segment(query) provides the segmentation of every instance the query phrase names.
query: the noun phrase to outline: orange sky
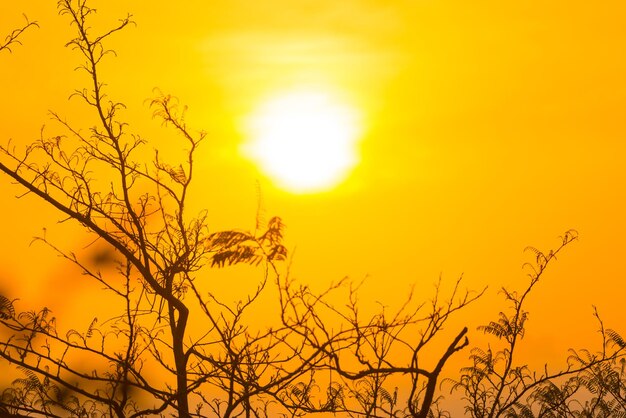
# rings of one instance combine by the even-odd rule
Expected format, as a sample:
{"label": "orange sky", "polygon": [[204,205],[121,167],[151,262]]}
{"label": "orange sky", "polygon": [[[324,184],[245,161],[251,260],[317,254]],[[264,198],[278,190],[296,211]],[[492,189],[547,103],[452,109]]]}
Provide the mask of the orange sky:
{"label": "orange sky", "polygon": [[[256,183],[260,182],[266,214],[282,216],[287,226],[287,245],[296,250],[292,273],[302,281],[321,285],[348,275],[358,280],[369,275],[365,295],[392,305],[416,282],[419,293],[429,296],[440,273],[451,282],[463,272],[468,286],[477,290],[488,284],[490,293],[460,321],[472,327],[503,308],[496,290],[503,285],[520,288],[525,284],[521,264],[528,259],[521,251],[529,244],[545,249],[558,245],[558,236],[571,227],[578,230],[581,238],[562,255],[530,300],[529,344],[542,347],[544,357],[561,358],[568,347],[588,345],[595,332],[591,304],[596,305],[608,326],[622,331],[626,268],[624,263],[626,152],[626,4],[621,1],[419,1],[193,1],[183,7],[171,1],[95,1],[102,23],[131,12],[137,24],[115,38],[117,57],[109,59],[102,69],[111,96],[126,103],[131,128],[165,148],[168,135],[152,120],[146,101],[157,87],[189,105],[188,125],[210,132],[199,165],[194,204],[210,211],[212,229],[253,228],[257,202]],[[366,120],[361,145],[361,163],[345,183],[326,193],[296,196],[279,190],[237,151],[244,140],[240,122],[269,94],[301,85],[337,90],[359,108]],[[44,123],[54,130],[46,111],[55,110],[80,126],[85,114],[80,102],[66,99],[85,77],[73,70],[81,61],[63,45],[71,35],[66,18],[56,16],[55,2],[21,1],[2,5],[0,35],[22,22],[21,12],[40,22],[40,29],[27,32],[13,54],[0,53],[0,140],[25,144],[36,136]],[[0,286],[33,291],[38,301],[63,280],[66,265],[40,247],[28,247],[31,237],[47,226],[50,237],[68,245],[85,242],[72,226],[54,224],[58,218],[33,199],[13,200],[19,190],[5,179],[0,184],[3,241],[0,256]],[[549,331],[558,324],[558,335]]]}

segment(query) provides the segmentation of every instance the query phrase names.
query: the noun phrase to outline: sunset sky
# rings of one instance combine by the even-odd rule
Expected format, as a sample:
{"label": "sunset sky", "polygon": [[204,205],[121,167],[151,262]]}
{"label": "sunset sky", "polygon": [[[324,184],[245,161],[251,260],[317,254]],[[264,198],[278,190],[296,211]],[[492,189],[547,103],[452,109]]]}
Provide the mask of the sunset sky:
{"label": "sunset sky", "polygon": [[[504,308],[498,288],[520,289],[527,283],[522,264],[531,256],[523,251],[528,244],[547,250],[558,245],[560,234],[573,227],[581,237],[561,255],[529,300],[528,345],[541,351],[541,359],[563,359],[568,347],[594,347],[597,340],[592,305],[596,305],[607,326],[624,333],[623,306],[626,293],[626,24],[625,1],[471,1],[430,0],[258,1],[230,0],[176,2],[159,0],[126,2],[93,1],[99,13],[94,30],[130,13],[136,23],[115,36],[109,46],[116,51],[101,67],[109,96],[128,105],[123,115],[132,129],[166,152],[171,134],[152,119],[147,100],[159,91],[177,96],[189,108],[186,121],[194,131],[207,130],[209,137],[199,155],[192,210],[209,209],[211,229],[253,229],[259,201],[266,216],[280,215],[286,224],[286,243],[293,255],[291,272],[298,280],[320,287],[346,276],[365,281],[364,300],[378,300],[392,307],[400,302],[414,282],[419,295],[429,298],[439,275],[449,284],[462,274],[469,289],[490,289],[451,329],[467,324],[475,341],[480,339],[474,328]],[[3,2],[0,14],[0,36],[23,23],[22,12],[41,26],[24,34],[21,45],[0,54],[0,141],[24,145],[37,138],[43,124],[49,132],[62,131],[48,116],[51,109],[85,130],[91,123],[83,104],[67,97],[86,82],[85,74],[74,70],[82,59],[63,45],[73,36],[66,17],[58,16],[54,1]],[[295,91],[318,92],[356,115],[355,165],[337,185],[310,193],[287,190],[244,150],[251,140],[247,124],[267,103]],[[48,237],[69,249],[89,242],[78,226],[57,222],[60,217],[34,198],[13,199],[21,190],[0,176],[1,218],[0,291],[7,289],[26,306],[49,304],[71,309],[74,295],[50,301],[51,290],[63,286],[68,265],[40,245],[29,246],[32,237],[47,228]]]}

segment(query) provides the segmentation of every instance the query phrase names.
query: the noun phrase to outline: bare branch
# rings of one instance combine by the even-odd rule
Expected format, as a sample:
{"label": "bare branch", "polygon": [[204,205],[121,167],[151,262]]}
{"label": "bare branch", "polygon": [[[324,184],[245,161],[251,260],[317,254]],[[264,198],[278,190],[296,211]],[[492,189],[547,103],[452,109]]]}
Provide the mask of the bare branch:
{"label": "bare branch", "polygon": [[5,37],[4,41],[0,42],[0,53],[4,50],[11,52],[13,51],[10,49],[16,45],[22,45],[20,38],[24,32],[30,28],[39,27],[39,24],[35,21],[30,21],[26,15],[23,15],[25,22],[22,26],[14,30]]}

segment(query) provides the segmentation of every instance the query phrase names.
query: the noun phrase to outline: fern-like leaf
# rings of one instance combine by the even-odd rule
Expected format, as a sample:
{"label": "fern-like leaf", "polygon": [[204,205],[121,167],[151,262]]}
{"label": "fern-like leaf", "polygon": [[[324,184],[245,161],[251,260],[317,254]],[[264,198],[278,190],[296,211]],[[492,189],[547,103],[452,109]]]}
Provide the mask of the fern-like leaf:
{"label": "fern-like leaf", "polygon": [[15,317],[15,310],[13,304],[13,302],[4,296],[0,294],[0,319],[11,319]]}
{"label": "fern-like leaf", "polygon": [[384,388],[381,387],[379,390],[379,396],[382,402],[386,402],[392,407],[396,406],[395,405],[394,397]]}
{"label": "fern-like leaf", "polygon": [[612,342],[617,345],[621,348],[626,348],[626,341],[622,338],[620,334],[619,334],[615,331],[611,329],[610,329],[606,332]]}

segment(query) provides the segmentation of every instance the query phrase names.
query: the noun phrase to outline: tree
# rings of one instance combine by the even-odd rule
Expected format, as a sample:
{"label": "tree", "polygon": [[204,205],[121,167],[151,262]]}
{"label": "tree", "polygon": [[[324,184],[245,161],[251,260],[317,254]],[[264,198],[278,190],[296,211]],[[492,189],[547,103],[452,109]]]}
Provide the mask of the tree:
{"label": "tree", "polygon": [[[20,369],[24,375],[1,393],[0,412],[10,416],[84,417],[195,416],[292,416],[328,412],[350,416],[424,417],[444,414],[437,409],[437,384],[447,360],[468,345],[467,328],[460,329],[443,347],[433,367],[427,368],[420,362],[423,351],[441,337],[447,320],[483,294],[462,291],[460,278],[446,300],[437,287],[431,303],[417,303],[411,293],[400,309],[390,315],[385,309],[364,319],[358,307],[357,287],[344,280],[318,294],[281,273],[280,262],[286,258],[280,217],[271,218],[264,226],[258,218],[255,231],[232,230],[211,232],[206,211],[191,216],[187,209],[197,149],[208,138],[204,132],[195,133],[185,124],[185,112],[170,95],[160,94],[149,102],[155,117],[174,133],[186,149],[183,161],[171,162],[156,152],[150,165],[141,161],[147,144],[121,116],[124,103],[108,98],[99,70],[102,60],[113,52],[106,47],[108,40],[133,22],[130,14],[102,33],[94,34],[88,23],[96,11],[84,0],[59,0],[59,14],[68,18],[77,36],[67,44],[81,55],[89,86],[73,93],[90,108],[97,122],[86,131],[58,114],[51,113],[64,134],[44,135],[22,151],[9,144],[0,147],[0,171],[28,195],[55,209],[66,220],[80,224],[93,241],[113,251],[116,274],[103,273],[72,252],[57,247],[45,234],[37,238],[105,289],[99,296],[120,310],[106,321],[95,317],[87,328],[60,332],[63,317],[58,320],[48,308],[20,313],[15,302],[0,294],[0,329],[9,336],[0,342],[0,358],[4,365]],[[227,303],[207,288],[205,277],[210,267],[223,267],[244,263],[266,269],[264,279],[251,289],[249,296],[236,303]],[[278,314],[275,326],[260,327],[249,319],[267,291],[277,295],[273,309]],[[22,32],[37,23],[27,21],[26,26],[10,33],[0,51],[17,43]],[[347,305],[334,306],[332,296],[346,291]],[[390,388],[395,384],[408,389],[404,394]]]}
{"label": "tree", "polygon": [[[600,325],[601,341],[601,351],[593,353],[586,349],[570,352],[565,369],[550,372],[547,364],[542,371],[534,371],[516,358],[526,330],[525,325],[529,316],[523,305],[544,274],[547,268],[564,248],[578,238],[576,231],[571,230],[562,235],[559,247],[546,253],[530,246],[526,249],[534,255],[534,262],[524,264],[528,271],[529,283],[521,293],[502,288],[501,292],[509,306],[508,312],[500,312],[498,319],[478,328],[483,334],[496,338],[496,347],[492,348],[491,343],[487,348],[473,347],[470,355],[471,365],[462,369],[459,380],[450,379],[452,390],[460,390],[464,395],[466,415],[477,418],[514,417],[524,418],[539,417],[588,417],[621,416],[616,413],[626,414],[623,399],[623,366],[625,345],[617,333],[611,330],[606,332],[602,321],[596,310],[595,315]],[[593,402],[582,404],[581,400],[590,394],[580,394],[585,389],[596,396]],[[614,369],[618,359],[620,364],[619,372]],[[614,396],[609,400],[607,395]]]}

